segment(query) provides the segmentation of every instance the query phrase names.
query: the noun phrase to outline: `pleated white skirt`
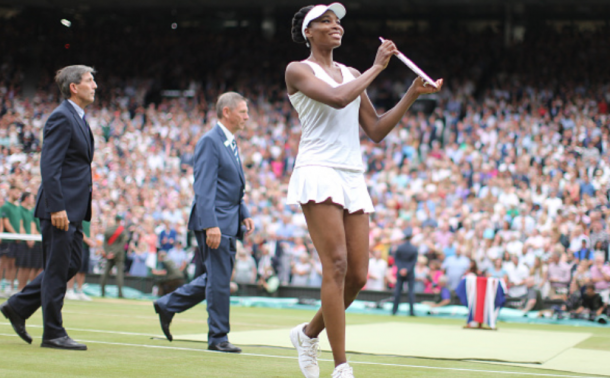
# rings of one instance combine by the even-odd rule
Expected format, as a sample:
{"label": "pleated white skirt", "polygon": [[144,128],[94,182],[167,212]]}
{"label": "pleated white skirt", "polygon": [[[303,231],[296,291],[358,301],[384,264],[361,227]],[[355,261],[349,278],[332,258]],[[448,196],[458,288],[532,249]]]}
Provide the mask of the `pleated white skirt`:
{"label": "pleated white skirt", "polygon": [[345,170],[321,166],[303,166],[294,169],[289,183],[287,201],[289,205],[305,204],[311,201],[317,203],[321,203],[330,198],[332,202],[341,206],[351,214],[362,209],[366,213],[374,213],[374,208],[366,184],[363,173],[355,171]]}

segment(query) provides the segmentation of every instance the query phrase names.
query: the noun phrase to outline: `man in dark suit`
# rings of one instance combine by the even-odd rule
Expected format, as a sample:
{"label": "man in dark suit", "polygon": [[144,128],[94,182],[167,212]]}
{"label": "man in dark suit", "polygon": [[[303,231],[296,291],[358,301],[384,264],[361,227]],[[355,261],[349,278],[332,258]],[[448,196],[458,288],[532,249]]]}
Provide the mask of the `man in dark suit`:
{"label": "man in dark suit", "polygon": [[404,284],[407,280],[409,287],[408,293],[410,306],[410,315],[414,317],[414,304],[415,300],[414,285],[415,280],[414,274],[414,270],[418,255],[418,248],[411,244],[412,230],[408,227],[404,232],[405,239],[404,243],[398,246],[395,253],[395,264],[397,268],[397,273],[394,300],[392,312],[393,316],[397,313],[401,295]]}
{"label": "man in dark suit", "polygon": [[183,312],[207,298],[208,322],[208,349],[226,352],[240,353],[241,349],[228,342],[230,298],[230,282],[236,254],[236,240],[243,238],[242,223],[247,230],[246,236],[254,231],[254,223],[243,200],[245,189],[245,178],[234,135],[238,131],[243,129],[248,118],[247,100],[238,93],[228,92],[219,97],[216,107],[219,121],[217,126],[203,136],[197,144],[194,159],[194,200],[188,228],[194,231],[203,256],[205,273],[186,285],[154,302],[155,311],[159,314],[162,329],[169,341],[173,338],[168,328],[175,313]]}
{"label": "man in dark suit", "polygon": [[91,219],[92,176],[91,169],[94,147],[93,135],[84,117],[84,108],[94,101],[97,86],[92,75],[95,71],[90,67],[78,65],[66,67],[58,71],[55,79],[65,100],[50,115],[44,127],[43,134],[44,138],[40,162],[42,183],[38,193],[35,215],[40,220],[45,271],[40,274],[19,293],[13,296],[0,307],[0,311],[8,318],[17,334],[28,343],[33,342],[25,327],[25,321],[42,305],[44,328],[41,346],[60,349],[87,350],[86,346],[76,342],[68,336],[63,326],[61,310],[63,306],[67,283],[78,271],[81,265],[83,240],[82,221]]}

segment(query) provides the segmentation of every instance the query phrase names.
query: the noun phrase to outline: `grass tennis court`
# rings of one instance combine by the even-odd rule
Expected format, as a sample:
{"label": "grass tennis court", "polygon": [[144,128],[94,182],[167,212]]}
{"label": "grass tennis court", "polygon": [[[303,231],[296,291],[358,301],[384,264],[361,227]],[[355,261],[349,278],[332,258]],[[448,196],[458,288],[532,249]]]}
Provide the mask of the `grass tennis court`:
{"label": "grass tennis court", "polygon": [[[37,312],[27,323],[29,332],[34,338],[33,345],[28,345],[16,336],[6,319],[0,317],[0,377],[262,377],[301,377],[294,350],[277,347],[243,345],[244,354],[233,355],[207,351],[207,344],[193,341],[175,341],[171,343],[162,338],[157,317],[149,301],[95,299],[91,302],[67,302],[64,311],[64,321],[70,335],[75,339],[87,343],[89,350],[85,352],[57,351],[39,347],[42,330],[41,312]],[[535,368],[476,362],[349,353],[348,357],[357,377],[590,377],[595,375],[574,373]],[[272,331],[291,327],[311,317],[312,311],[280,309],[233,307],[231,315],[232,332],[259,331]],[[572,351],[591,356],[610,352],[610,329],[545,325],[508,324],[500,323],[499,328],[514,331],[537,331],[591,334],[575,345]],[[406,326],[439,327],[455,326],[458,330],[463,324],[462,320],[445,319],[396,317],[347,313],[348,324],[355,326],[373,325],[378,326],[384,323],[402,323]],[[172,331],[175,337],[182,335],[205,334],[207,329],[205,306],[201,305],[173,318]],[[330,353],[324,351],[321,356],[321,377],[329,377],[333,367]],[[388,343],[396,343],[396,333],[387,332]],[[421,337],[419,333],[416,339],[398,340],[402,343],[416,344]],[[260,345],[269,345],[261,336]]]}

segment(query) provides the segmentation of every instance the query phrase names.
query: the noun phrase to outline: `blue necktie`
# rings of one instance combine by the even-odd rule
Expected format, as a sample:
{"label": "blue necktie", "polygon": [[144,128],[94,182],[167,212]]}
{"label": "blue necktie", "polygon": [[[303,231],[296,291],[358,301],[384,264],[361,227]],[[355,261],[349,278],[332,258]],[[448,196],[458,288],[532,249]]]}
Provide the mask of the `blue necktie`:
{"label": "blue necktie", "polygon": [[85,132],[85,133],[88,137],[89,134],[89,130],[88,132],[89,126],[86,120],[86,113],[82,118],[84,125],[84,127],[83,128],[81,124],[81,126]]}
{"label": "blue necktie", "polygon": [[233,139],[231,146],[233,150],[236,159],[239,163],[239,155],[237,147],[236,141],[237,140]]}

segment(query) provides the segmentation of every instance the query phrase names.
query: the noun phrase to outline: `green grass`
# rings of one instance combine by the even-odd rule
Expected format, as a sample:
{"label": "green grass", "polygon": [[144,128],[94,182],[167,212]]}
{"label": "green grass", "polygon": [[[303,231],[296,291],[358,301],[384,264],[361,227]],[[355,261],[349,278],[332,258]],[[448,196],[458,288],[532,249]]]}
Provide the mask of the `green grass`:
{"label": "green grass", "polygon": [[[42,331],[40,310],[27,323],[29,332],[35,338],[32,345],[26,344],[15,335],[7,320],[0,316],[0,377],[125,377],[246,377],[250,378],[301,377],[294,351],[280,348],[244,347],[243,355],[236,355],[208,352],[206,343],[172,341],[156,338],[162,335],[156,315],[150,302],[124,300],[96,299],[92,302],[67,302],[64,308],[64,323],[71,337],[88,345],[88,352],[58,351],[39,347]],[[545,374],[552,376],[585,376],[581,374],[471,362],[350,354],[349,357],[357,378],[389,377],[477,377],[533,377]],[[308,320],[312,315],[312,311],[233,307],[231,311],[232,331],[287,328]],[[549,325],[502,324],[501,327],[564,332],[588,332],[594,335],[576,347],[587,349],[610,350],[610,328],[583,328]],[[175,316],[171,330],[175,334],[207,333],[207,314],[204,306],[197,306],[187,312]],[[432,324],[446,324],[463,325],[463,321],[445,319],[393,317],[391,321]],[[348,324],[363,324],[389,321],[389,317],[377,315],[347,314]],[[321,377],[330,377],[333,367],[331,353],[321,353]],[[502,374],[497,372],[512,372],[515,374]]]}

